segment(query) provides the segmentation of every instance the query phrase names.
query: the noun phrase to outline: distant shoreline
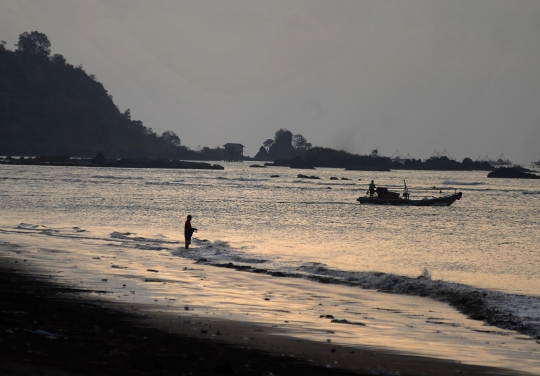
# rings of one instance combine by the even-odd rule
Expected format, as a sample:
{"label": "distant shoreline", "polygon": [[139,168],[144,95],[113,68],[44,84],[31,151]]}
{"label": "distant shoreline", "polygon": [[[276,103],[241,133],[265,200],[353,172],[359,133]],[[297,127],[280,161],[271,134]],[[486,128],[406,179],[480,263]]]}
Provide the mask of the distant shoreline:
{"label": "distant shoreline", "polygon": [[8,157],[4,160],[0,160],[0,164],[5,165],[19,165],[42,166],[58,166],[81,167],[100,167],[123,168],[150,168],[173,169],[187,169],[224,170],[224,166],[202,162],[185,161],[177,160],[140,158],[132,159],[95,159],[98,157],[91,159],[77,159],[64,156],[49,156],[45,157],[26,158],[22,157],[18,159]]}

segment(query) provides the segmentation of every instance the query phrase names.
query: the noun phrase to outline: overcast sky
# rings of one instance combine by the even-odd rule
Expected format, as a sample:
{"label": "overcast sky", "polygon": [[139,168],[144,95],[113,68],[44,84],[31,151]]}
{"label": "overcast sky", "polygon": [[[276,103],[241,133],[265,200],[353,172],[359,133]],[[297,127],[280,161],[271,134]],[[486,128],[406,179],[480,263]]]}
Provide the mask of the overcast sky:
{"label": "overcast sky", "polygon": [[122,112],[130,107],[132,116],[160,134],[169,129],[175,131],[186,146],[217,146],[229,142],[239,142],[246,146],[245,154],[253,156],[264,141],[282,127],[303,135],[313,144],[366,154],[377,147],[383,155],[390,156],[397,150],[416,158],[428,158],[436,149],[457,159],[504,155],[517,163],[527,164],[540,158],[540,0],[496,0],[387,0],[0,0],[0,37],[12,51],[20,33],[35,30],[45,33],[52,43],[52,52],[63,54],[72,65],[82,64],[87,73],[94,73],[113,97]]}

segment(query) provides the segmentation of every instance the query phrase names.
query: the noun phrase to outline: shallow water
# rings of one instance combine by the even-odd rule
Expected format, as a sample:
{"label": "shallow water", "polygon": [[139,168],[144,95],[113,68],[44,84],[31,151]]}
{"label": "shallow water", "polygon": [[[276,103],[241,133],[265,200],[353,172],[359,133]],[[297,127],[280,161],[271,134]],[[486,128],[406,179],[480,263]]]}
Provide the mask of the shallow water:
{"label": "shallow water", "polygon": [[[336,271],[381,272],[416,277],[426,268],[434,278],[512,293],[539,295],[540,277],[537,271],[540,266],[540,180],[488,179],[486,172],[393,171],[382,172],[345,171],[337,169],[297,170],[286,168],[249,168],[247,163],[225,163],[225,171],[0,166],[0,212],[2,225],[11,228],[22,223],[59,228],[77,227],[106,237],[115,232],[137,234],[130,237],[157,238],[183,242],[182,227],[187,213],[194,216],[193,225],[201,230],[194,237],[203,240],[226,242],[226,255],[217,255],[201,242],[199,254],[207,258],[234,257],[239,261],[260,260],[277,269],[296,268],[309,262]],[[414,190],[433,187],[454,188],[463,193],[463,198],[450,207],[395,207],[360,205],[354,200],[364,194],[371,178],[379,185],[401,189],[404,178],[415,196],[438,195],[438,191]],[[320,176],[320,180],[297,179],[299,173]],[[329,180],[332,176],[351,180]]]}

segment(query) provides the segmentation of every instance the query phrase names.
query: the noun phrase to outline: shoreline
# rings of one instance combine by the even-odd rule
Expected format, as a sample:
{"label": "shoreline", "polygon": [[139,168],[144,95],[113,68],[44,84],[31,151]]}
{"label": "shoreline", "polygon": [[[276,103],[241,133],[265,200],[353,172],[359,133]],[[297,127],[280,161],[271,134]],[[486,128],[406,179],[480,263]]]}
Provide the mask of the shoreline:
{"label": "shoreline", "polygon": [[3,301],[0,343],[0,369],[15,375],[30,374],[88,374],[190,374],[279,374],[283,375],[302,374],[323,375],[348,374],[415,375],[450,375],[458,373],[470,375],[524,375],[525,373],[503,369],[461,364],[447,360],[407,355],[366,346],[348,346],[332,343],[320,343],[296,338],[288,333],[279,333],[268,325],[199,317],[192,314],[181,315],[157,312],[156,307],[142,304],[131,307],[126,304],[89,297],[89,291],[47,280],[44,271],[32,271],[9,258],[2,257],[0,263],[0,297]]}
{"label": "shoreline", "polygon": [[[376,272],[342,272],[355,277],[338,277],[322,271],[308,275],[278,272],[249,266],[230,263],[211,263],[206,260],[196,263],[231,269],[236,271],[292,278],[300,278],[321,283],[373,289],[383,293],[430,298],[434,301],[446,303],[471,319],[481,321],[501,329],[514,331],[530,337],[540,343],[540,325],[536,322],[528,322],[505,307],[498,306],[496,302],[504,300],[510,297],[516,298],[521,297],[527,302],[520,302],[522,306],[537,303],[538,297],[525,294],[514,294],[453,282],[434,280],[429,276],[409,277],[390,273]],[[376,280],[370,280],[375,276]]]}

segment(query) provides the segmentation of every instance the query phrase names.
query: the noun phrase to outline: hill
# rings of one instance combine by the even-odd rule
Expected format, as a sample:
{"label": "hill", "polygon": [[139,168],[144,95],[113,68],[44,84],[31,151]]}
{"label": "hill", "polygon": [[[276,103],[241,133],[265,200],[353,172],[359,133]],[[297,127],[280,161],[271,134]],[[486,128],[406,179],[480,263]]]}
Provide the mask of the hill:
{"label": "hill", "polygon": [[5,42],[0,43],[0,155],[66,155],[80,157],[94,157],[99,150],[109,157],[134,157],[200,159],[219,159],[225,152],[220,148],[204,148],[200,151],[194,151],[181,145],[179,137],[173,131],[166,131],[160,136],[140,121],[131,119],[129,109],[122,113],[114,103],[112,97],[94,75],[85,73],[82,65],[74,66],[68,63],[61,54],[50,55],[50,42],[45,34],[36,31],[21,34],[15,51],[6,50]]}

